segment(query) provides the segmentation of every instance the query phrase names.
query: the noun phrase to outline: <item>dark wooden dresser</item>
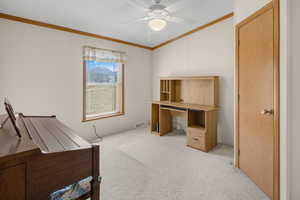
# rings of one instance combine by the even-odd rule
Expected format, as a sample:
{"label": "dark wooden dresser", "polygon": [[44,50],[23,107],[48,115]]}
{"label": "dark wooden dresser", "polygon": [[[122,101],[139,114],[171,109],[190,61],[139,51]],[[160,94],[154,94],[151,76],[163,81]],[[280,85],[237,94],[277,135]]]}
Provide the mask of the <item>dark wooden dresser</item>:
{"label": "dark wooden dresser", "polygon": [[[11,133],[10,127],[0,129],[0,200],[48,200],[51,193],[88,177],[92,177],[90,192],[79,198],[84,199],[91,198],[91,200],[99,200],[99,189],[100,185],[99,166],[99,146],[92,145],[78,136],[70,129],[53,116],[48,117],[24,116],[20,114],[16,121],[21,133],[21,137],[16,136]],[[3,114],[0,118],[0,122],[7,118]]]}

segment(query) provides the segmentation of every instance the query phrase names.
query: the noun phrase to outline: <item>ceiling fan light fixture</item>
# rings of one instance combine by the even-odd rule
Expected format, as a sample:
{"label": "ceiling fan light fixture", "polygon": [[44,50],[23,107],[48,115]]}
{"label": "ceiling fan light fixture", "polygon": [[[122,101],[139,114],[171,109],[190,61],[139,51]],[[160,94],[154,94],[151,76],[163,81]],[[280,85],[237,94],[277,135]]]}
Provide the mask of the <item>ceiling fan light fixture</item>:
{"label": "ceiling fan light fixture", "polygon": [[151,29],[155,31],[159,31],[163,30],[166,26],[167,25],[167,21],[163,19],[156,19],[158,18],[149,20],[148,24]]}

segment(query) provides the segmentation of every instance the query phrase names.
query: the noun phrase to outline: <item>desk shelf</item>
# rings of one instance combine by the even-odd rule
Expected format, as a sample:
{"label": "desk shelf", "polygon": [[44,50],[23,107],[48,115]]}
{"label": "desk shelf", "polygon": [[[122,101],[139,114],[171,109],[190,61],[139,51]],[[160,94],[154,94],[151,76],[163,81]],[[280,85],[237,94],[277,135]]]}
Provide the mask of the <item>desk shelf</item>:
{"label": "desk shelf", "polygon": [[205,120],[206,122],[205,115],[205,111],[199,110],[189,110],[188,113],[188,127],[203,127],[205,130]]}
{"label": "desk shelf", "polygon": [[160,105],[160,109],[168,110],[176,112],[186,113],[187,111],[187,109],[186,108],[176,107],[174,106]]}
{"label": "desk shelf", "polygon": [[162,107],[159,109],[165,110],[174,111],[175,112],[186,113],[186,111],[185,110],[181,110],[173,108],[166,108]]}

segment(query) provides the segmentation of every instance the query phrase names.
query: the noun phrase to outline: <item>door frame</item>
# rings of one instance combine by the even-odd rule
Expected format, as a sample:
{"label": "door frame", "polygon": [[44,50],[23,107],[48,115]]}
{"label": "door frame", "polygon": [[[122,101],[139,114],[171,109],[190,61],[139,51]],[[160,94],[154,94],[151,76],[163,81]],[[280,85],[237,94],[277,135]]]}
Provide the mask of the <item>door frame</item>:
{"label": "door frame", "polygon": [[280,80],[280,42],[280,31],[279,0],[274,0],[241,22],[235,26],[235,36],[236,40],[235,55],[235,167],[240,168],[239,163],[239,100],[239,40],[240,42],[239,34],[241,27],[248,23],[252,21],[261,15],[272,9],[273,9],[274,27],[274,156],[273,161],[274,159],[273,167],[274,165],[273,184],[273,200],[280,200]]}

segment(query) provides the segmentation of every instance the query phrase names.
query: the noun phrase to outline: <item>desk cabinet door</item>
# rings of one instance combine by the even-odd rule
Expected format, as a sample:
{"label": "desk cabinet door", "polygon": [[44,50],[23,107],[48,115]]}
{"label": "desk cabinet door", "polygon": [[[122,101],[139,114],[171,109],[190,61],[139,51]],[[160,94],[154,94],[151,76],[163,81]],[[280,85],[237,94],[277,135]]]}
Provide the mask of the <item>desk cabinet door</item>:
{"label": "desk cabinet door", "polygon": [[25,189],[25,166],[26,165],[23,164],[19,165],[1,170],[0,171],[0,199],[7,200],[24,200],[26,199],[25,194],[26,194]]}

